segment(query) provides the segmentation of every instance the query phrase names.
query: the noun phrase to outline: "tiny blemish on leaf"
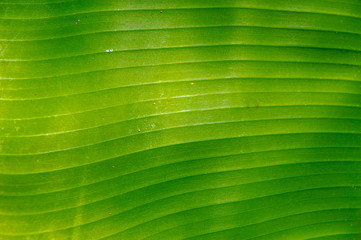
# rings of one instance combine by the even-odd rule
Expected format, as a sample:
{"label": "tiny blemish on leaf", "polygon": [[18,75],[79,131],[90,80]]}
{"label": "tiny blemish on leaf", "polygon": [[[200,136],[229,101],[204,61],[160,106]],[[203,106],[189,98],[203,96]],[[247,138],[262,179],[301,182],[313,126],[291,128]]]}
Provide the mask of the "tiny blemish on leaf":
{"label": "tiny blemish on leaf", "polygon": [[189,83],[192,85],[194,85],[194,82]]}
{"label": "tiny blemish on leaf", "polygon": [[163,11],[160,11],[160,13],[163,13]]}

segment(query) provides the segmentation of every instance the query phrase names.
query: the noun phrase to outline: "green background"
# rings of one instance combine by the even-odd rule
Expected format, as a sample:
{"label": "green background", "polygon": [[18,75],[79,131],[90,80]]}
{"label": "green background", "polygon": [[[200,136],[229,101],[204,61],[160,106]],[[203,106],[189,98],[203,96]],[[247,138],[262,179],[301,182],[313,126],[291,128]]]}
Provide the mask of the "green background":
{"label": "green background", "polygon": [[64,239],[165,240],[185,239],[230,240],[361,240],[361,0],[57,0],[0,0],[0,240]]}

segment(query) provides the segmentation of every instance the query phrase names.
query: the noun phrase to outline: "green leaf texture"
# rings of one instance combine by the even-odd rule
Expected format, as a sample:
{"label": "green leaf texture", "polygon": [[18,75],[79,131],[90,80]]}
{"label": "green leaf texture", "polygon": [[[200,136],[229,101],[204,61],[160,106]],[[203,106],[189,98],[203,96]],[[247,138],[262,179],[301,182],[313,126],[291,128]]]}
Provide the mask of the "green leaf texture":
{"label": "green leaf texture", "polygon": [[361,240],[361,0],[0,0],[0,240],[62,240],[66,239],[103,240],[174,240],[178,239],[201,240]]}

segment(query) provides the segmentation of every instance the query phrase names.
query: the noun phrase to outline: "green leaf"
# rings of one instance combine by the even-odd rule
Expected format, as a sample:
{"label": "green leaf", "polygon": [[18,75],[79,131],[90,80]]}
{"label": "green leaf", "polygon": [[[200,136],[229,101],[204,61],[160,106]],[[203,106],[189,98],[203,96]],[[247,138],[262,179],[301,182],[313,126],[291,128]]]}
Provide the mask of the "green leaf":
{"label": "green leaf", "polygon": [[58,0],[0,0],[0,240],[46,239],[161,240],[189,239],[236,240],[344,240],[361,240],[361,0]]}

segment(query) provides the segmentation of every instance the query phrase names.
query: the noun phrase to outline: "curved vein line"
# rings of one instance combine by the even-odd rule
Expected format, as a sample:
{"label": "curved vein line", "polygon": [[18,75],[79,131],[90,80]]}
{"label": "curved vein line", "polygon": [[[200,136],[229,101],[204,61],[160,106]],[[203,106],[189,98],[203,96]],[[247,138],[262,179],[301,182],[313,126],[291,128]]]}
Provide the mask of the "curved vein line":
{"label": "curved vein line", "polygon": [[[90,222],[77,225],[73,225],[72,227],[62,228],[57,229],[54,231],[53,232],[68,230],[72,229],[86,225],[95,224],[93,223],[98,223],[107,218],[109,217],[104,217],[95,221]],[[248,226],[256,225],[280,219],[289,217],[290,216],[300,216],[306,214],[304,213],[299,213],[301,214],[288,215],[283,217],[277,218],[270,220],[263,221],[258,223],[255,223],[248,225],[240,227],[235,227],[238,228],[242,228]],[[17,234],[5,235],[8,236],[16,236],[33,235],[37,235],[41,234],[48,233],[48,231],[42,231],[38,232],[34,232],[22,234]],[[341,208],[344,209],[352,209],[357,210],[361,208]],[[317,210],[315,211],[310,211],[313,212],[321,212],[324,210]],[[222,231],[226,231],[230,229],[233,229],[233,226],[232,228],[221,230]],[[221,231],[214,231],[216,232],[212,232],[208,233],[207,234],[211,234]],[[245,201],[247,200],[242,200],[240,201],[236,201],[239,202]],[[253,199],[246,199],[248,200],[252,200],[256,198],[251,198]],[[195,208],[191,208],[187,210],[192,210]],[[206,235],[205,233],[201,235],[198,236]],[[333,209],[335,210],[339,209],[337,208]],[[269,196],[274,196],[272,195],[266,195]],[[294,191],[297,192],[301,192],[299,191]],[[274,194],[277,195],[279,194]],[[177,213],[179,212],[174,212]],[[268,235],[270,234],[265,234]]]}
{"label": "curved vein line", "polygon": [[[85,74],[96,72],[106,71],[120,69],[134,69],[138,68],[157,67],[167,66],[184,65],[202,63],[200,64],[209,63],[269,63],[274,64],[278,63],[283,64],[295,64],[318,65],[324,65],[328,67],[333,67],[337,66],[346,67],[352,67],[357,69],[361,67],[361,65],[350,64],[340,63],[316,62],[310,61],[295,61],[273,60],[256,60],[238,59],[234,60],[233,58],[229,60],[210,60],[204,61],[204,60],[177,62],[157,64],[149,64],[129,66],[122,67],[112,68],[101,69],[83,72],[65,74],[63,75],[54,75],[38,77],[26,78],[18,78],[4,77],[0,77],[0,81],[5,80],[32,80],[39,79],[54,78]],[[356,81],[361,81],[359,80],[350,79]]]}
{"label": "curved vein line", "polygon": [[[304,240],[328,240],[324,237],[328,237],[343,236],[355,236],[359,237],[361,232],[361,229],[360,232],[356,232],[348,233],[340,232],[336,234],[324,235],[316,237],[308,238]],[[353,240],[357,240],[356,238]]]}
{"label": "curved vein line", "polygon": [[[80,168],[85,166],[98,164],[103,162],[112,160],[116,160],[121,157],[126,157],[132,154],[138,154],[149,150],[142,150],[134,153],[129,153],[124,155],[112,157],[111,158],[103,159],[99,161],[93,162],[71,167],[58,169],[44,172],[35,172],[23,173],[19,173],[19,171],[11,173],[0,173],[2,175],[9,175],[13,176],[26,175],[40,174],[47,173],[52,173],[62,171],[66,171],[71,169]],[[277,152],[290,151],[297,150],[318,149],[345,149],[343,148],[352,149],[357,149],[361,150],[361,146],[359,147],[342,147],[338,146],[336,147],[309,147],[303,148],[305,147],[293,148],[284,148],[278,149],[257,151],[241,153],[242,155],[262,153]],[[239,154],[230,154],[226,155],[222,155],[213,157],[210,158],[220,157],[225,156],[225,157],[230,156],[237,155]],[[166,147],[188,144],[190,143],[183,143],[179,144],[175,144],[167,146]],[[150,149],[152,150],[156,150],[165,147],[157,147]],[[210,140],[206,141],[200,141],[203,142],[207,142],[212,141],[214,140]],[[197,142],[191,142],[194,143],[199,143],[199,141]]]}
{"label": "curved vein line", "polygon": [[76,2],[76,0],[69,0],[68,1],[64,1],[44,2],[40,3],[34,2],[29,3],[27,2],[22,2],[18,3],[16,2],[0,2],[0,5],[47,5],[60,4],[65,3]]}
{"label": "curved vein line", "polygon": [[[81,14],[88,14],[107,13],[122,12],[120,13],[129,12],[150,12],[162,10],[169,11],[178,11],[189,10],[193,11],[206,10],[249,10],[269,12],[273,13],[275,12],[297,14],[304,14],[321,15],[337,17],[350,18],[357,20],[361,20],[361,16],[341,14],[333,12],[326,12],[314,11],[295,9],[275,9],[269,8],[249,7],[251,6],[245,7],[220,7],[216,6],[214,7],[180,7],[168,8],[170,7],[162,8],[143,8],[123,9],[119,8],[110,10],[104,9],[105,10],[89,11],[81,11],[74,13],[63,15],[42,17],[40,18],[6,18],[0,17],[1,20],[25,20],[29,21],[34,20],[42,20],[71,17]],[[352,5],[361,6],[360,4],[347,3],[348,5]]]}
{"label": "curved vein line", "polygon": [[287,30],[291,31],[293,30],[304,31],[308,32],[309,31],[313,31],[315,32],[339,34],[339,33],[351,35],[357,35],[357,37],[360,37],[361,33],[347,32],[342,31],[338,30],[314,29],[310,28],[284,27],[266,27],[262,25],[257,25],[253,26],[247,25],[238,25],[232,24],[234,25],[217,25],[199,26],[177,27],[152,28],[134,29],[120,29],[115,31],[113,30],[107,30],[92,32],[88,32],[70,35],[55,37],[39,39],[0,39],[0,41],[26,42],[39,41],[43,41],[61,39],[74,37],[79,36],[97,34],[101,33],[120,32],[129,32],[146,31],[165,30],[196,29],[219,28],[237,28],[235,27],[244,28],[257,28],[266,29]]}
{"label": "curved vein line", "polygon": [[[101,111],[113,108],[132,105],[136,104],[149,102],[150,103],[161,100],[165,100],[168,98],[157,98],[155,99],[149,99],[141,101],[134,102],[129,104],[118,104],[105,107],[101,108],[97,108],[84,111],[68,113],[63,114],[65,113],[43,116],[36,117],[32,117],[24,118],[26,117],[18,118],[10,118],[8,119],[0,118],[0,121],[14,121],[14,120],[18,121],[39,120],[48,118],[61,117],[65,117],[73,115],[77,115],[89,113],[99,111]],[[360,108],[361,106],[355,105],[344,105],[346,104],[338,105],[315,104],[309,104],[306,106],[315,107],[333,107],[338,108],[336,107],[349,108]],[[204,108],[200,109],[184,110],[176,111],[179,112],[200,111],[209,110],[228,109],[231,107],[216,107],[212,108]],[[274,107],[303,107],[306,105],[300,105],[295,104],[291,105],[269,105],[261,106],[262,108],[269,107],[273,108]],[[237,106],[237,107],[241,108],[245,108],[248,106]]]}
{"label": "curved vein line", "polygon": [[[188,80],[184,81],[176,81],[160,82],[144,84],[141,83],[133,85],[104,89],[94,91],[86,92],[71,94],[67,94],[55,96],[36,98],[25,98],[21,99],[5,98],[0,98],[0,101],[9,102],[39,101],[46,100],[52,100],[60,98],[77,97],[83,95],[96,94],[113,90],[120,90],[123,88],[137,88],[145,86],[149,87],[151,85],[155,86],[163,84],[182,83],[188,82],[192,80]],[[249,94],[253,93],[258,94],[266,93],[269,94],[276,93],[274,94],[285,93],[295,93],[299,94],[306,93],[317,93],[324,94],[322,93],[353,95],[361,95],[361,93],[357,92],[348,92],[326,91],[309,91],[311,90],[303,91],[295,91],[293,88],[289,91],[270,91],[265,89],[264,91],[242,91],[238,90],[234,91],[227,91],[221,92],[213,91],[212,93],[190,94],[171,96],[172,99],[179,98],[189,97],[206,96],[213,94],[230,94],[234,93]],[[357,84],[361,81],[353,80],[329,80],[332,81],[342,81],[353,84]],[[219,78],[215,79],[210,80],[231,80],[242,79],[240,78]],[[162,100],[169,99],[169,97],[159,97],[158,100]],[[194,82],[210,81],[207,79],[205,80],[194,80]],[[140,102],[140,101],[136,101],[131,103],[132,104]],[[149,98],[150,101],[154,98]],[[252,78],[246,78],[244,79],[252,79]],[[254,80],[259,78],[253,78]],[[122,105],[127,105],[126,103]],[[149,99],[142,101],[143,102]]]}
{"label": "curved vein line", "polygon": [[[290,45],[258,44],[236,43],[230,43],[228,44],[211,44],[195,45],[197,44],[189,45],[170,46],[160,47],[150,47],[146,48],[126,49],[115,50],[111,52],[100,51],[75,55],[67,56],[63,56],[50,58],[40,59],[0,59],[0,61],[9,62],[38,62],[58,60],[63,60],[82,57],[103,54],[125,53],[132,52],[154,51],[161,50],[175,50],[192,49],[199,48],[197,49],[207,48],[230,47],[256,47],[279,48],[297,49],[310,50],[321,50],[350,52],[355,53],[360,53],[361,49],[347,49],[343,48],[321,47],[311,46],[303,45],[305,46],[299,45]],[[355,64],[355,66],[361,66],[361,64]]]}
{"label": "curved vein line", "polygon": [[[361,218],[359,219],[354,219],[333,221],[329,221],[321,222],[310,224],[301,225],[296,227],[293,227],[277,231],[270,232],[266,234],[258,235],[258,236],[245,239],[246,240],[256,239],[258,238],[267,236],[272,234],[284,232],[291,230],[295,230],[295,229],[307,227],[312,226],[316,226],[321,224],[335,223],[352,222],[356,222],[357,220],[361,220]],[[254,225],[258,225],[256,224],[250,224],[250,225],[239,227],[235,227],[229,228],[222,230],[211,232],[194,236],[187,238],[182,239],[185,240],[190,240],[196,238],[194,237],[199,237],[207,235],[209,235],[222,232],[226,232],[232,230],[240,229],[244,227],[248,227]],[[272,220],[261,222],[260,224],[271,222],[278,219],[277,218]],[[344,208],[347,209],[360,209],[358,208]],[[294,215],[290,215],[288,216],[292,216]],[[333,210],[338,210],[336,209],[335,209]]]}
{"label": "curved vein line", "polygon": [[[142,239],[146,240],[144,239],[154,238],[154,236],[182,227],[193,224],[197,224],[205,222],[209,220],[213,220],[221,218],[234,216],[241,215],[248,212],[258,211],[264,209],[268,209],[275,206],[268,206],[266,207],[260,207],[249,210],[244,211],[233,214],[222,215],[218,217],[214,217],[205,219],[200,221],[195,221],[189,222],[186,224],[180,224],[152,234]],[[183,214],[189,211],[192,211],[200,209],[206,209],[210,207],[220,206],[230,204],[238,203],[243,202],[241,201],[234,201],[217,204],[213,204],[202,207],[193,208],[186,210],[184,210],[180,211],[157,218],[138,224],[127,229],[107,236],[100,239],[105,239],[119,234],[141,226],[142,225],[147,224],[153,221],[154,221],[174,215]],[[324,199],[324,200],[343,198],[361,198],[359,197],[317,197],[315,198],[311,198],[307,199],[297,200],[297,203],[308,202],[306,201],[315,200],[319,200]],[[270,195],[266,197],[255,198],[251,200],[253,200],[259,199],[280,195],[285,195],[283,194],[278,194],[274,195]],[[317,211],[322,211],[335,210],[333,209],[326,209],[322,210],[314,210]],[[353,208],[344,208],[347,209],[355,209]],[[250,226],[248,225],[243,225],[246,226]],[[242,200],[245,201],[247,201],[247,200]],[[299,214],[294,214],[297,215]]]}
{"label": "curved vein line", "polygon": [[[113,142],[141,135],[152,133],[156,133],[161,132],[165,130],[170,130],[179,129],[197,126],[209,126],[214,124],[201,124],[189,125],[185,125],[178,127],[167,127],[160,129],[156,130],[152,130],[144,132],[139,132],[126,136],[122,137],[112,138],[107,140],[80,145],[61,149],[57,149],[49,151],[29,153],[21,153],[23,154],[15,153],[10,153],[0,154],[0,157],[7,156],[35,156],[44,155],[52,153],[68,151],[72,150],[76,150],[97,145],[101,145],[107,143]],[[241,138],[255,137],[264,136],[270,136],[287,135],[310,134],[341,134],[360,135],[361,137],[361,132],[348,132],[332,131],[327,132],[323,131],[317,132],[301,132],[283,133],[261,134],[250,135],[246,135],[238,136]],[[214,138],[206,140],[215,140],[220,138]],[[225,139],[234,138],[232,137],[226,137]],[[221,124],[223,123],[218,123]],[[153,148],[148,148],[151,149]]]}
{"label": "curved vein line", "polygon": [[[220,187],[208,187],[195,190],[187,191],[181,191],[183,192],[163,196],[155,200],[148,202],[144,202],[137,205],[124,210],[116,214],[111,215],[114,216],[122,214],[130,212],[143,207],[147,205],[151,205],[157,202],[161,202],[168,201],[172,198],[179,197],[187,195],[192,195],[213,190],[222,190],[227,188],[231,188],[250,185],[255,184],[264,184],[270,182],[279,181],[283,181],[289,179],[295,179],[307,177],[311,178],[314,177],[319,177],[341,175],[351,174],[355,174],[360,173],[357,171],[355,172],[332,173],[312,174],[305,174],[293,176],[277,178],[277,177],[270,178],[266,180],[257,181],[257,180],[250,182],[234,184],[224,185]],[[10,214],[4,215],[3,212],[0,216],[29,216],[42,215],[59,212],[68,211],[74,211],[75,209],[96,204],[113,199],[136,192],[145,190],[151,187],[153,187],[167,183],[174,182],[186,179],[202,176],[208,176],[213,174],[211,172],[206,174],[199,174],[191,176],[184,177],[176,179],[164,181],[135,189],[127,192],[103,198],[84,204],[71,206],[64,208],[60,209],[56,209],[45,211],[41,211],[33,213],[19,214]],[[349,185],[336,185],[332,187],[328,187],[306,188],[306,190],[315,189],[332,188],[341,188],[352,187]],[[109,216],[85,223],[87,224],[97,222],[98,222],[108,217]],[[290,192],[297,192],[304,191],[305,189],[294,191]],[[66,198],[69,199],[76,199],[76,197]],[[215,174],[219,174],[223,172],[219,172]],[[73,228],[77,226],[73,226],[69,228]],[[63,229],[57,229],[62,231]],[[265,197],[271,195],[266,195]],[[249,200],[255,198],[250,198]]]}
{"label": "curved vein line", "polygon": [[[257,79],[270,81],[274,80],[279,81],[283,81],[287,80],[294,81],[318,81],[339,82],[352,83],[357,83],[357,81],[353,80],[337,78],[333,79],[328,78],[296,77],[253,77],[231,76],[218,76],[216,77],[199,77],[189,78],[171,79],[167,79],[148,82],[142,82],[120,85],[112,87],[104,88],[100,89],[96,89],[89,91],[72,93],[47,97],[32,98],[32,100],[39,99],[46,99],[58,97],[63,97],[76,96],[84,94],[96,93],[105,91],[122,89],[123,88],[129,88],[145,86],[173,84],[192,82],[196,82],[200,83],[210,81],[218,81],[250,80]],[[13,92],[28,90],[43,90],[48,88],[33,88],[2,88],[3,91],[15,91]],[[29,100],[29,98],[25,98],[24,100]]]}
{"label": "curved vein line", "polygon": [[[37,134],[30,135],[26,135],[0,136],[0,138],[9,139],[29,138],[51,136],[72,133],[84,132],[90,130],[123,124],[123,123],[132,121],[137,120],[144,120],[154,118],[160,116],[164,116],[168,117],[172,115],[177,115],[185,112],[178,112],[170,113],[168,112],[166,113],[149,115],[141,117],[127,119],[113,122],[101,125],[91,126],[93,127],[82,128],[70,130],[67,130],[59,132],[48,132]],[[289,117],[267,118],[263,118],[244,120],[222,121],[207,121],[200,123],[189,123],[182,125],[176,125],[177,127],[188,126],[196,126],[212,124],[235,123],[241,123],[239,122],[245,123],[267,121],[267,122],[278,121],[284,121],[288,120],[292,121],[297,120],[332,120],[355,121],[361,121],[361,116],[360,118],[326,117],[320,117],[316,116],[312,117],[299,117]],[[189,111],[186,113],[192,113],[201,112],[198,110],[193,111]],[[164,130],[169,128],[161,128],[157,130]],[[147,133],[152,131],[143,131],[143,133]],[[135,136],[133,135],[125,135],[128,136]],[[232,109],[237,109],[236,107]]]}
{"label": "curved vein line", "polygon": [[[196,177],[222,174],[226,173],[239,172],[250,170],[264,170],[269,168],[290,166],[310,164],[325,164],[325,161],[319,161],[317,162],[301,162],[287,163],[264,166],[260,166],[248,168],[232,168],[227,170],[221,171],[214,171],[203,173],[183,176],[181,177],[169,179],[165,181],[158,182],[133,189],[133,190],[121,193],[121,194],[101,199],[81,205],[70,207],[67,208],[41,212],[41,214],[52,212],[56,212],[61,211],[65,209],[71,209],[81,207],[84,205],[90,205],[100,201],[104,201],[118,196],[127,194],[135,192],[159,185],[167,184],[171,182],[183,181],[183,180]],[[50,195],[64,192],[68,192],[75,189],[78,189],[105,182],[110,181],[126,176],[130,176],[134,174],[138,174],[139,172],[146,171],[169,166],[174,165],[195,161],[204,160],[204,159],[196,159],[194,160],[187,160],[182,162],[178,162],[166,164],[154,167],[143,169],[137,171],[124,174],[116,177],[95,182],[83,185],[60,190],[61,191],[48,192],[44,192],[39,194],[23,195],[12,196],[10,195],[3,195],[1,196],[20,197],[25,197],[23,196],[32,197],[42,195]],[[341,175],[346,173],[351,174],[357,173],[358,172],[343,171],[341,172],[337,172],[317,174],[310,174],[306,176],[331,175]],[[330,162],[334,164],[339,163],[348,165],[350,163],[359,163],[358,160],[335,160]],[[275,178],[271,178],[266,180],[262,180],[262,182],[272,181],[285,178]],[[287,177],[284,179],[291,178],[296,178],[305,176],[303,175],[297,175],[295,176]],[[239,184],[241,185],[245,185],[254,183],[258,183],[260,181],[256,181]],[[15,214],[18,215],[37,215],[40,213],[28,213],[26,214]],[[0,214],[3,215],[15,215],[13,214]],[[225,156],[221,156],[221,158]]]}
{"label": "curved vein line", "polygon": [[[94,182],[72,187],[33,194],[12,195],[0,194],[0,196],[5,197],[21,197],[28,196],[49,195],[53,194],[69,192],[76,189],[78,190],[84,188],[100,184],[113,181],[120,178],[129,177],[135,174],[139,174],[140,172],[144,172],[156,170],[161,168],[179,165],[185,163],[185,164],[197,162],[202,161],[207,161],[227,157],[236,157],[241,156],[246,154],[233,154],[229,155],[223,155],[215,157],[204,158],[200,158],[169,163],[137,170],[136,171],[124,173],[120,175],[113,177]],[[216,169],[198,174],[187,175],[177,178],[171,178],[166,181],[144,186],[140,188],[133,189],[131,192],[140,189],[146,188],[155,185],[166,183],[177,180],[177,181],[189,178],[201,176],[206,176],[214,174],[218,174],[238,172],[252,170],[264,170],[269,168],[286,167],[293,167],[297,165],[312,165],[316,164],[321,165],[327,163],[324,161],[311,161],[295,162],[289,162],[276,164],[262,165],[254,167],[245,167],[239,168],[235,167],[220,171]],[[359,160],[354,159],[352,160],[334,160],[328,161],[329,164],[333,164],[348,165],[351,163],[360,163],[361,159]],[[26,186],[36,186],[39,184],[27,184]],[[48,182],[49,183],[57,183],[56,181]],[[0,185],[3,186],[15,186],[13,185]],[[26,185],[18,185],[20,186],[24,186]],[[129,192],[125,192],[124,194]]]}

